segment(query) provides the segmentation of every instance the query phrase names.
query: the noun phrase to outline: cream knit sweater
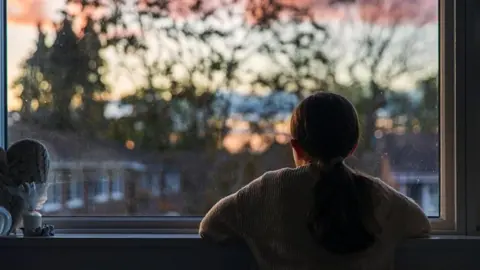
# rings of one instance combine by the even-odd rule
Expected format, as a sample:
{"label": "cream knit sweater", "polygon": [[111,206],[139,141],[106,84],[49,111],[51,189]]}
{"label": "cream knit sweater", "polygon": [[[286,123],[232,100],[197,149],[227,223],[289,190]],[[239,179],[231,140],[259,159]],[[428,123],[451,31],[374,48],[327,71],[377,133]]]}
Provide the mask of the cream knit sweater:
{"label": "cream knit sweater", "polygon": [[313,195],[312,191],[316,180],[309,166],[305,166],[294,169],[283,169],[267,173],[252,182],[237,192],[220,200],[207,214],[201,223],[199,232],[202,237],[218,242],[222,242],[232,239],[242,239],[250,248],[257,262],[260,269],[281,269],[304,270],[311,269],[358,270],[362,269],[375,270],[393,269],[393,260],[395,248],[399,242],[407,238],[427,236],[430,231],[430,223],[419,206],[410,199],[390,187],[379,179],[374,179],[372,197],[374,195],[376,223],[382,227],[376,242],[370,249],[353,255],[342,256],[329,253],[320,246],[316,244],[307,229],[307,216],[313,205]]}

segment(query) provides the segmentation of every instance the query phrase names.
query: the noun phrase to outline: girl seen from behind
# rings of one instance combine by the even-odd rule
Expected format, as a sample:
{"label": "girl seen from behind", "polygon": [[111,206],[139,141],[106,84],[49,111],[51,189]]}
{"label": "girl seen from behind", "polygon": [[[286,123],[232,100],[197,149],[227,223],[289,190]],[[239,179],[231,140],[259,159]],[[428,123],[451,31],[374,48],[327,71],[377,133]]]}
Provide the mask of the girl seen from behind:
{"label": "girl seen from behind", "polygon": [[380,180],[354,171],[345,164],[344,160],[355,151],[359,138],[359,123],[356,111],[352,104],[342,96],[332,93],[320,92],[305,99],[294,110],[291,120],[291,142],[296,168],[288,168],[266,173],[235,193],[221,200],[207,213],[200,226],[200,235],[204,238],[219,242],[231,240],[242,240],[248,245],[261,269],[393,269],[393,256],[396,245],[406,238],[427,236],[430,231],[429,221],[417,204]]}

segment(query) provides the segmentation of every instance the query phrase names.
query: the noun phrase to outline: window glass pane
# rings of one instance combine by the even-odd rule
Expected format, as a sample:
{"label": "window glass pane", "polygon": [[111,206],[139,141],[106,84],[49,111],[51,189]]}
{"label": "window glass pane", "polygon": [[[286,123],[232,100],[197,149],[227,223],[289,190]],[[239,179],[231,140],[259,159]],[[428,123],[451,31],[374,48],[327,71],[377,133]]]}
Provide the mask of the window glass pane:
{"label": "window glass pane", "polygon": [[399,0],[369,1],[219,1],[170,1],[169,5],[151,4],[156,1],[112,1],[74,1],[53,0],[49,1],[8,1],[8,131],[9,143],[25,138],[37,138],[49,148],[53,162],[58,165],[51,168],[56,180],[49,190],[49,200],[43,211],[48,215],[202,215],[219,199],[237,190],[266,171],[293,165],[288,134],[288,122],[291,111],[301,98],[316,91],[333,91],[346,96],[356,105],[362,123],[362,139],[354,156],[349,161],[351,166],[379,177],[418,202],[429,216],[439,216],[438,54],[438,4],[436,0],[409,1]]}

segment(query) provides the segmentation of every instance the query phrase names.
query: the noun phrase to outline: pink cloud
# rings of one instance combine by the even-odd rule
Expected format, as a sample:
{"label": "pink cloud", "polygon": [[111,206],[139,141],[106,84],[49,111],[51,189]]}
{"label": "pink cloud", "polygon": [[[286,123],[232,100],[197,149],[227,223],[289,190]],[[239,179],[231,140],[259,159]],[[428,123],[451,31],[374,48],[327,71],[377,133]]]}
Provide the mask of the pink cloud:
{"label": "pink cloud", "polygon": [[254,11],[262,8],[266,10],[272,7],[267,3],[273,3],[280,6],[285,6],[286,12],[294,16],[296,12],[292,11],[292,7],[303,11],[308,10],[308,17],[320,20],[325,20],[340,19],[353,16],[359,20],[374,23],[382,24],[405,23],[410,23],[421,24],[429,22],[436,22],[438,19],[438,0],[269,0],[247,0],[247,6],[250,5],[252,10]]}
{"label": "pink cloud", "polygon": [[[247,19],[254,22],[265,16],[278,15],[273,17],[274,20],[280,16],[292,16],[305,19],[305,14],[298,14],[291,8],[295,8],[308,11],[308,17],[320,20],[342,19],[353,15],[360,20],[380,24],[403,23],[417,23],[434,22],[438,20],[437,9],[437,0],[202,0],[173,0],[169,1],[147,0],[138,0],[139,8],[149,8],[158,12],[169,10],[173,17],[181,17],[218,8],[219,5],[230,4],[240,4],[245,6]],[[48,0],[8,0],[8,19],[9,23],[25,24],[34,25],[51,21],[45,11]],[[87,9],[80,12],[86,14],[98,14],[98,10]],[[71,6],[72,11],[76,10],[75,4]]]}

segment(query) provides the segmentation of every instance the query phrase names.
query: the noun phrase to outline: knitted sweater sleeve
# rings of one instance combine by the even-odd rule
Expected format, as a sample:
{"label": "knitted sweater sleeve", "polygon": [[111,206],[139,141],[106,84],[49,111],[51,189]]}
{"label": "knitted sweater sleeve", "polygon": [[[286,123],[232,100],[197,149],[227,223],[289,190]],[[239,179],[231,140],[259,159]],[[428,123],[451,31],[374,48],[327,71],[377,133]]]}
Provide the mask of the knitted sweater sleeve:
{"label": "knitted sweater sleeve", "polygon": [[431,231],[431,226],[427,216],[419,205],[410,198],[404,195],[397,192],[395,198],[394,205],[395,217],[393,221],[398,229],[400,239],[411,238],[424,237],[428,236]]}
{"label": "knitted sweater sleeve", "polygon": [[222,199],[211,208],[200,223],[199,233],[202,238],[214,241],[215,242],[224,242],[229,240],[232,238],[239,238],[241,233],[238,224],[239,217],[238,208],[238,195],[235,193]]}
{"label": "knitted sweater sleeve", "polygon": [[251,203],[255,198],[261,189],[263,175],[235,193],[228,196],[222,199],[211,208],[200,223],[199,233],[202,238],[217,242],[224,242],[234,240],[239,240],[244,237],[245,230],[248,225],[247,224],[251,219],[245,217],[245,214],[251,212]]}

